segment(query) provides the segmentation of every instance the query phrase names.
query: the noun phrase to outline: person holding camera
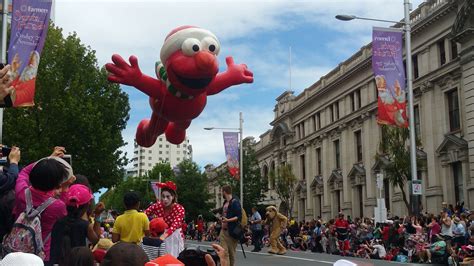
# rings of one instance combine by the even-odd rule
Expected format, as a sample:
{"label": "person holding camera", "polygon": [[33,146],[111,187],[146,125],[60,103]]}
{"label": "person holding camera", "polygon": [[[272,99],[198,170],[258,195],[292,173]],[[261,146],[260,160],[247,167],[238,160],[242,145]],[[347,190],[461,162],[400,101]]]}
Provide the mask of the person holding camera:
{"label": "person holding camera", "polygon": [[235,254],[237,245],[239,240],[233,237],[232,236],[234,231],[238,224],[240,220],[242,215],[242,211],[240,202],[232,194],[232,189],[230,185],[226,185],[222,187],[222,194],[225,201],[223,205],[223,209],[222,228],[219,236],[221,244],[225,251],[225,259],[230,266],[235,266]]}
{"label": "person holding camera", "polygon": [[[0,229],[0,240],[11,230],[14,220],[12,214],[13,209],[15,200],[15,190],[14,190],[17,178],[19,173],[18,164],[20,160],[21,154],[20,149],[16,147],[9,148],[2,145],[2,155],[8,157],[9,165],[8,167],[3,167],[3,171],[0,172]],[[3,154],[4,153],[9,153],[7,154]]]}

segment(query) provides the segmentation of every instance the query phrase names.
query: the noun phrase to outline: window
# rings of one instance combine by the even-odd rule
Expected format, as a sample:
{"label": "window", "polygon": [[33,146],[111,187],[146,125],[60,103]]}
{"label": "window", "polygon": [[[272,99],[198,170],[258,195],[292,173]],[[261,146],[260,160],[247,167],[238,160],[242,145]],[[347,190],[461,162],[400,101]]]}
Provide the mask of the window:
{"label": "window", "polygon": [[150,155],[152,152],[151,150],[148,151]]}
{"label": "window", "polygon": [[330,105],[329,107],[330,111],[329,109],[330,113],[330,121],[333,122],[334,122],[334,114],[333,105]]}
{"label": "window", "polygon": [[166,148],[169,148],[169,145],[167,143]]}
{"label": "window", "polygon": [[311,119],[313,127],[313,131],[314,133],[317,129],[316,122],[316,117],[314,116],[312,116]]}
{"label": "window", "polygon": [[180,145],[178,143],[177,148],[180,148]]}
{"label": "window", "polygon": [[443,39],[437,43],[439,52],[440,66],[444,65],[446,63],[446,59],[445,46],[444,39]]}
{"label": "window", "polygon": [[335,105],[335,116],[336,114],[335,120],[338,120],[340,116],[339,115],[339,102],[337,102],[333,105]]}
{"label": "window", "polygon": [[163,141],[163,138],[159,138],[159,141]]}
{"label": "window", "polygon": [[166,151],[166,154],[169,154],[169,151]]}
{"label": "window", "polygon": [[317,164],[317,173],[318,175],[322,175],[322,163],[321,152],[321,148],[317,148],[316,150]]}
{"label": "window", "polygon": [[159,154],[162,154],[162,151],[159,151]]}
{"label": "window", "polygon": [[451,41],[451,56],[452,56],[451,58],[452,60],[458,57],[457,42],[456,42],[452,40]]}
{"label": "window", "polygon": [[362,107],[361,102],[361,94],[360,90],[361,89],[355,91],[355,97],[357,101],[357,106],[356,108],[358,109]]}
{"label": "window", "polygon": [[180,161],[180,159],[181,158],[177,157],[177,161]]}
{"label": "window", "polygon": [[450,127],[450,131],[455,131],[460,129],[459,105],[457,88],[447,93],[448,103],[449,121]]}
{"label": "window", "polygon": [[301,128],[301,134],[304,139],[305,136],[305,131],[304,122],[301,122],[300,126]]}
{"label": "window", "polygon": [[317,112],[316,115],[317,127],[318,131],[321,127],[321,119],[320,112]]}
{"label": "window", "polygon": [[355,105],[355,101],[354,96],[355,98],[355,93],[351,93],[350,96],[351,111],[355,111],[356,109]]}
{"label": "window", "polygon": [[336,169],[340,169],[340,147],[339,140],[335,140],[337,141],[334,141],[335,160],[336,166],[335,164],[336,168]]}
{"label": "window", "polygon": [[361,162],[363,161],[362,146],[361,131],[359,130],[360,131],[356,131],[354,134],[356,146],[356,154],[357,162]]}
{"label": "window", "polygon": [[415,79],[419,77],[418,60],[418,55],[413,55],[412,58],[413,69],[414,73],[414,77]]}
{"label": "window", "polygon": [[415,106],[414,107],[414,116],[415,130],[415,134],[417,139],[421,139],[421,126],[420,121],[419,106],[417,105]]}
{"label": "window", "polygon": [[152,160],[152,157],[149,157],[149,160]]}
{"label": "window", "polygon": [[159,144],[159,148],[162,148],[163,145],[161,144]]}
{"label": "window", "polygon": [[302,180],[306,180],[305,164],[305,156],[304,154],[300,156],[301,173]]}
{"label": "window", "polygon": [[148,164],[150,168],[152,165],[151,163]]}
{"label": "window", "polygon": [[164,159],[161,157],[159,157],[159,161],[162,161]]}

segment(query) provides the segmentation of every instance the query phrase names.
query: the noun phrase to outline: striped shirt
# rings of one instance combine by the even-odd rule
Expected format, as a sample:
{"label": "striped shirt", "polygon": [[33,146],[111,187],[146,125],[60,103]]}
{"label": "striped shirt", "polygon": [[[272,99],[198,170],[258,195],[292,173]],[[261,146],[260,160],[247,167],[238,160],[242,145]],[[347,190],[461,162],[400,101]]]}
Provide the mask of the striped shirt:
{"label": "striped shirt", "polygon": [[147,237],[144,237],[143,240],[140,244],[141,247],[147,255],[149,260],[150,261],[164,255],[166,251],[165,250],[165,243],[159,239]]}

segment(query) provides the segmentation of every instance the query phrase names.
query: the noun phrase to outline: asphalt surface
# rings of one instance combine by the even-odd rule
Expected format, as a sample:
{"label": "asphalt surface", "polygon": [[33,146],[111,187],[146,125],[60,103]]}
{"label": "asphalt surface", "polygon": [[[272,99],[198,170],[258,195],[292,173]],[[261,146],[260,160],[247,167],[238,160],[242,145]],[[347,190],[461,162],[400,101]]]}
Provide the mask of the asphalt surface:
{"label": "asphalt surface", "polygon": [[[268,254],[266,247],[259,253],[250,252],[253,248],[253,246],[246,247],[244,244],[245,253],[248,258],[244,258],[240,245],[237,249],[237,255],[236,266],[257,266],[266,265],[285,266],[289,265],[296,266],[332,265],[336,261],[340,259],[345,259],[356,262],[361,265],[367,266],[372,265],[389,265],[393,266],[398,265],[424,265],[422,264],[418,264],[398,263],[389,261],[375,260],[366,260],[358,258],[343,257],[339,256],[326,254],[288,250],[285,255],[276,255]],[[201,246],[202,251],[203,250],[211,249],[211,242],[200,242],[187,240],[185,246]]]}

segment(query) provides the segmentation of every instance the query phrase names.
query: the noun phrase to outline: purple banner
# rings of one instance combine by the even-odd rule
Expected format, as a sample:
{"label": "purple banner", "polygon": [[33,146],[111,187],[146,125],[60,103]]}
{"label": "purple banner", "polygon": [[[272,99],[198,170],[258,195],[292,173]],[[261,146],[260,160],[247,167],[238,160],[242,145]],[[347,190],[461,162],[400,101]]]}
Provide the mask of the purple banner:
{"label": "purple banner", "polygon": [[238,133],[236,132],[223,132],[224,143],[227,162],[230,174],[236,179],[237,179],[238,181],[240,172],[239,171],[239,154],[238,137]]}
{"label": "purple banner", "polygon": [[373,31],[372,50],[372,66],[375,78],[376,85],[378,93],[378,115],[377,122],[380,124],[393,125],[401,127],[408,127],[406,107],[406,93],[405,84],[406,84],[404,67],[402,57],[402,33],[400,29],[382,28],[378,28],[374,27]]}
{"label": "purple banner", "polygon": [[11,74],[13,81],[14,92],[12,96],[13,107],[28,106],[34,106],[35,85],[36,77],[40,60],[40,56],[43,48],[48,29],[52,0],[14,0],[12,12],[11,34],[8,52],[8,61],[11,66]]}

